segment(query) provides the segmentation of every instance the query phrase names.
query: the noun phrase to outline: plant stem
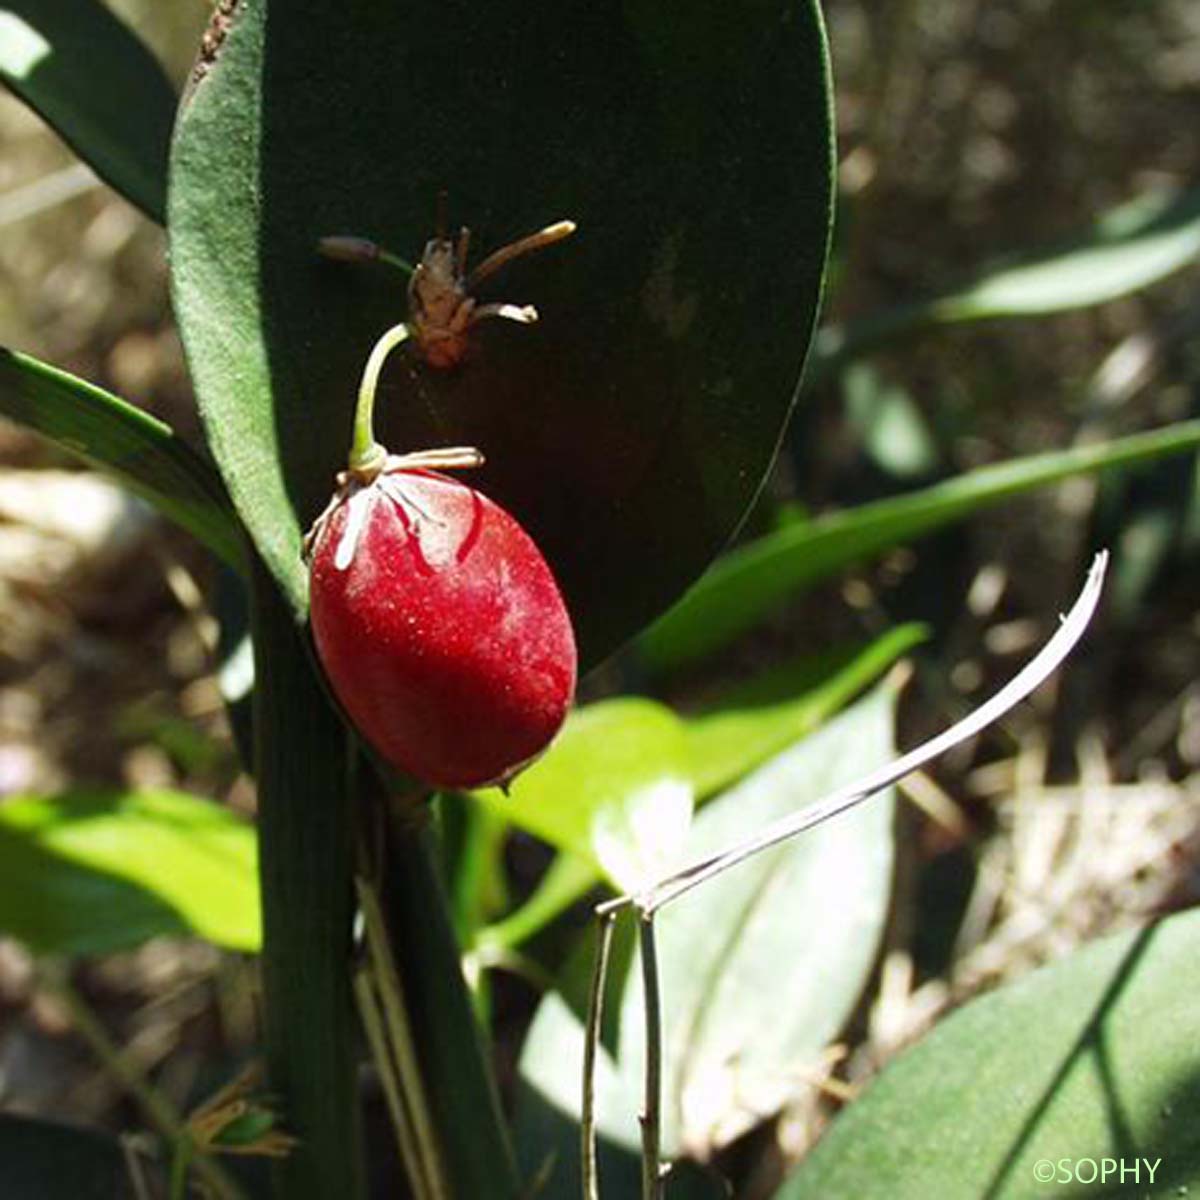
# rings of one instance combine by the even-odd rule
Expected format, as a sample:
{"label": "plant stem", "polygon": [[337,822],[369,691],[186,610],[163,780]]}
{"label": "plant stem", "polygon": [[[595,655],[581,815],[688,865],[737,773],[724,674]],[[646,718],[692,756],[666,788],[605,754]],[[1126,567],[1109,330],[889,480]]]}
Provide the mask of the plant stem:
{"label": "plant stem", "polygon": [[186,1200],[187,1180],[188,1169],[192,1159],[193,1146],[190,1140],[185,1136],[176,1143],[171,1166],[171,1173],[168,1189],[170,1200]]}
{"label": "plant stem", "polygon": [[446,798],[443,802],[443,819],[456,819],[458,831],[458,854],[451,876],[451,903],[454,928],[461,941],[470,946],[489,915],[506,907],[503,856],[508,824],[502,815],[480,805],[458,799],[458,809],[446,808]]}
{"label": "plant stem", "polygon": [[475,1020],[450,920],[447,899],[437,867],[439,856],[423,812],[414,813],[411,804],[403,813],[394,808],[379,892],[394,967],[419,1071],[419,1082],[439,1146],[451,1196],[483,1200],[517,1200],[521,1193],[520,1183],[478,1024]]}
{"label": "plant stem", "polygon": [[661,1004],[653,912],[639,911],[640,946],[644,989],[645,1041],[645,1070],[643,1111],[640,1116],[643,1146],[642,1165],[643,1179],[642,1190],[643,1200],[661,1200],[663,1193],[663,1176],[660,1164],[661,1118],[662,1033]]}
{"label": "plant stem", "polygon": [[355,991],[364,1030],[373,1059],[376,1064],[407,1176],[417,1196],[425,1196],[425,1190],[422,1180],[422,1167],[411,1117],[406,1107],[398,1073],[394,1064],[381,1006],[370,969],[365,966],[355,974]]}
{"label": "plant stem", "polygon": [[[39,981],[54,993],[70,1014],[73,1027],[108,1071],[137,1102],[147,1121],[172,1147],[177,1159],[191,1140],[183,1120],[166,1098],[156,1090],[143,1073],[113,1040],[85,998],[72,986],[63,968],[46,966],[39,973]],[[222,1200],[245,1200],[244,1192],[219,1164],[204,1155],[196,1155],[192,1161],[196,1171]],[[184,1155],[184,1171],[186,1175],[187,1159]]]}
{"label": "plant stem", "polygon": [[595,1077],[597,1053],[602,1029],[604,999],[616,914],[597,914],[597,947],[589,993],[584,1050],[582,1099],[581,1104],[581,1157],[584,1200],[600,1200],[596,1144],[595,1101]]}
{"label": "plant stem", "polygon": [[120,1140],[122,1155],[134,1194],[135,1200],[154,1200],[155,1194],[147,1179],[141,1157],[134,1138],[123,1136]]}
{"label": "plant stem", "polygon": [[402,986],[393,957],[378,895],[373,884],[361,876],[357,880],[358,897],[364,924],[371,981],[377,993],[387,1039],[387,1070],[392,1071],[399,1087],[415,1171],[414,1186],[418,1185],[419,1200],[448,1200],[450,1193],[444,1162],[433,1127]]}
{"label": "plant stem", "polygon": [[275,1193],[279,1200],[357,1200],[363,1189],[354,1039],[354,1009],[350,983],[353,861],[345,732],[322,690],[292,616],[263,565],[256,562],[252,616],[256,666],[255,730],[264,938],[262,960],[263,997],[269,1080],[281,1099],[286,1126],[300,1141],[275,1170]]}
{"label": "plant stem", "polygon": [[349,459],[351,471],[368,471],[382,464],[386,451],[375,439],[373,429],[373,412],[378,380],[384,364],[392,351],[409,338],[410,332],[407,323],[400,323],[386,331],[374,345],[363,372],[358,394],[353,438]]}

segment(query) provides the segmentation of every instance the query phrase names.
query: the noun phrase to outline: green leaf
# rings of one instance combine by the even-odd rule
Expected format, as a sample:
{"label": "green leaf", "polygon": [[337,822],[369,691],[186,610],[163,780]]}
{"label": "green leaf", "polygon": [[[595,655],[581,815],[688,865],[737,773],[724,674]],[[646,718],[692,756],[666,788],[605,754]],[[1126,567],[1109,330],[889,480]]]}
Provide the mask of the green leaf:
{"label": "green leaf", "polygon": [[788,599],[833,574],[1000,501],[1079,474],[1140,465],[1168,455],[1194,450],[1200,443],[1200,421],[1189,421],[1098,445],[1026,457],[968,472],[927,488],[794,525],[744,545],[723,557],[677,605],[646,632],[637,643],[646,666],[655,671],[668,671],[713,653],[778,609]]}
{"label": "green leaf", "polygon": [[[811,1067],[854,1010],[873,965],[888,907],[892,856],[892,801],[885,796],[741,866],[659,914],[658,945],[664,1012],[664,1145],[670,1155],[689,1151],[702,1157],[740,1135],[780,1107],[793,1092],[797,1072]],[[687,861],[716,852],[787,813],[799,809],[891,757],[894,693],[884,686],[700,812],[682,858]],[[526,1084],[566,1115],[578,1112],[582,1055],[582,1024],[557,992],[542,1001],[522,1054],[521,1071]],[[620,1029],[615,1059],[602,1053],[596,1078],[599,1126],[611,1140],[637,1146],[643,1048],[641,972],[630,971],[620,1005]]]}
{"label": "green leaf", "polygon": [[103,390],[29,356],[0,347],[0,414],[49,438],[61,448],[105,470],[199,540],[238,572],[245,572],[245,552],[237,519],[231,510],[219,477],[169,426]]}
{"label": "green leaf", "polygon": [[561,849],[534,891],[519,908],[476,934],[475,945],[505,948],[516,947],[540,931],[601,881],[601,874],[591,861]]}
{"label": "green leaf", "polygon": [[136,1200],[122,1149],[116,1138],[98,1131],[24,1116],[0,1114],[0,1157],[4,1194],[18,1200],[24,1196],[40,1200]]}
{"label": "green leaf", "polygon": [[958,321],[1002,315],[1037,314],[1097,304],[1152,284],[1194,261],[1200,253],[1200,188],[1178,195],[1148,194],[1103,216],[1089,232],[1059,248],[1057,253],[1042,255],[982,275],[979,279],[935,302],[937,320]]}
{"label": "green leaf", "polygon": [[175,92],[155,57],[100,0],[8,0],[0,10],[0,80],[41,115],[86,163],[104,180],[161,225],[165,220],[168,147],[177,104]]}
{"label": "green leaf", "polygon": [[[885,1195],[894,1200],[940,1196],[986,1196],[993,1200],[1054,1194],[1083,1197],[1175,1197],[1200,1184],[1200,1131],[1193,1117],[1200,1099],[1200,1016],[1194,999],[1200,986],[1200,911],[1191,911],[1152,927],[1106,939],[964,1007],[941,1023],[922,1043],[893,1063],[845,1113],[778,1194],[776,1200]],[[1088,1187],[1085,1175],[1073,1186],[1057,1174],[1062,1159],[1077,1163],[1090,1158],[1099,1165],[1115,1160],[1104,1180]],[[1140,1182],[1112,1173],[1120,1162],[1141,1164]],[[1047,1159],[1056,1176],[1039,1179],[1034,1168]],[[1145,1162],[1159,1165],[1151,1183]]]}
{"label": "green leaf", "polygon": [[1098,305],[1160,281],[1195,261],[1200,254],[1200,188],[1178,194],[1148,193],[1108,213],[1082,234],[1049,250],[989,268],[961,286],[937,296],[892,308],[844,328],[834,327],[823,330],[817,341],[813,370],[817,374],[919,328],[995,318],[1029,316]]}
{"label": "green leaf", "polygon": [[54,954],[98,954],[133,946],[159,935],[195,935],[236,950],[254,951],[260,940],[254,828],[216,804],[172,791],[75,790],[51,797],[12,797],[0,806],[0,930],[23,941],[35,952]]}
{"label": "green leaf", "polygon": [[382,269],[318,261],[314,246],[324,234],[362,234],[414,258],[433,231],[435,198],[446,189],[454,218],[472,226],[475,246],[488,250],[562,217],[579,222],[572,239],[511,266],[479,298],[536,304],[542,320],[532,328],[492,321],[472,333],[474,353],[457,371],[429,368],[408,348],[386,370],[379,405],[380,436],[394,451],[473,443],[488,459],[471,481],[509,508],[535,537],[565,588],[586,666],[629,637],[689,585],[737,527],[768,468],[793,399],[817,307],[827,245],[832,167],[828,64],[816,0],[755,0],[734,10],[720,0],[698,0],[683,21],[653,0],[537,0],[520,6],[427,0],[402,5],[299,0],[284,7],[263,1],[238,5],[222,43],[183,110],[173,151],[170,224],[175,302],[209,437],[239,512],[298,615],[307,607],[300,536],[325,505],[351,440],[352,406],[362,366],[376,337],[406,314],[403,281]]}
{"label": "green leaf", "polygon": [[494,810],[472,803],[465,797],[454,792],[437,797],[437,824],[454,932],[461,943],[470,944],[490,918],[508,908],[508,883],[505,855],[508,826],[506,820]]}
{"label": "green leaf", "polygon": [[899,384],[886,378],[869,363],[861,362],[848,367],[841,377],[845,419],[863,453],[881,470],[893,479],[918,481],[936,471],[940,457],[938,446],[926,421],[909,392]]}
{"label": "green leaf", "polygon": [[622,888],[634,888],[660,874],[676,854],[692,817],[693,791],[689,778],[688,744],[683,723],[669,708],[648,699],[627,697],[595,703],[573,712],[551,750],[512,784],[507,797],[496,788],[473,793],[484,804],[517,825],[588,862]]}
{"label": "green leaf", "polygon": [[651,793],[666,780],[686,780],[698,800],[704,801],[818,727],[926,635],[920,625],[905,625],[886,633],[867,646],[837,649],[777,668],[729,692],[705,712],[682,720],[683,744],[679,744],[679,719],[652,702],[629,697],[578,710],[543,760],[518,779],[508,803],[494,793],[485,794],[490,808],[560,848],[560,855],[524,905],[480,934],[479,943],[512,947],[533,935],[601,880],[594,855],[586,846],[586,827],[601,806],[622,812],[629,789]]}
{"label": "green leaf", "polygon": [[919,624],[906,624],[884,634],[866,647],[842,648],[767,672],[747,685],[728,691],[710,711],[687,721],[690,775],[700,798],[714,795],[774,754],[811,732],[896,660],[927,637],[927,629]]}

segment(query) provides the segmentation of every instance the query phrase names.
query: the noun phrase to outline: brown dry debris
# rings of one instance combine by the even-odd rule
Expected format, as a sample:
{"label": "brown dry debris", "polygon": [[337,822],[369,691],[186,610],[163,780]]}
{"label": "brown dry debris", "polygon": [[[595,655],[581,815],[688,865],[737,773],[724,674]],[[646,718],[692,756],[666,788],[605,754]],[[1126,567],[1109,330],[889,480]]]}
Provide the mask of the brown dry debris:
{"label": "brown dry debris", "polygon": [[208,26],[202,38],[199,53],[192,73],[190,87],[194,88],[205,76],[215,62],[231,26],[239,0],[220,0],[213,12]]}

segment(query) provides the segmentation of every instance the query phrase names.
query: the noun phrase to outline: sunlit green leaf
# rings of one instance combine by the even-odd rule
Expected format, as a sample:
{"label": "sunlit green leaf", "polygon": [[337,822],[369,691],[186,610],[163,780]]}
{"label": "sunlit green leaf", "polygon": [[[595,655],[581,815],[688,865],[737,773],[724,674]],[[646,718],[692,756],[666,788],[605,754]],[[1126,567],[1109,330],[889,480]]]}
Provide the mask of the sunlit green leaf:
{"label": "sunlit green leaf", "polygon": [[0,8],[0,79],[41,115],[97,174],[160,224],[165,220],[168,146],[176,107],[176,96],[159,63],[141,41],[98,0],[6,0]]}
{"label": "sunlit green leaf", "polygon": [[1034,314],[1100,303],[1156,282],[1200,257],[1200,189],[1178,195],[1150,194],[1106,215],[1089,232],[1056,252],[989,271],[971,284],[934,302],[936,320],[957,321],[1000,315]]}
{"label": "sunlit green leaf", "polygon": [[819,335],[812,375],[816,377],[851,358],[924,327],[995,318],[1026,316],[1097,305],[1155,283],[1191,264],[1200,256],[1200,188],[1175,195],[1157,193],[1145,195],[1105,215],[1090,229],[1070,241],[1049,250],[987,268],[966,284],[942,294],[890,309],[846,327],[829,327]]}
{"label": "sunlit green leaf", "polygon": [[590,860],[561,849],[528,899],[512,913],[483,930],[476,939],[479,943],[502,947],[515,947],[533,936],[601,882],[602,874]]}
{"label": "sunlit green leaf", "polygon": [[0,804],[0,931],[23,941],[38,953],[98,954],[136,945],[154,936],[192,934],[237,950],[256,951],[260,937],[255,835],[252,826],[214,803],[170,791],[97,790],[73,791],[50,797],[13,797]]}
{"label": "sunlit green leaf", "polygon": [[[1042,1195],[1107,1198],[1184,1196],[1200,1184],[1200,1131],[1194,1118],[1200,1099],[1200,912],[1192,911],[1142,931],[1111,937],[976,1001],[946,1019],[921,1043],[894,1063],[836,1122],[817,1148],[776,1195],[776,1200],[821,1200],[836,1196],[887,1196],[891,1200],[922,1200],[933,1195],[1014,1199]],[[1059,1173],[1062,1162],[1083,1165],[1083,1176]]]}
{"label": "sunlit green leaf", "polygon": [[0,414],[45,436],[61,448],[109,472],[165,515],[188,531],[236,570],[244,571],[244,549],[240,530],[217,474],[164,423],[107,392],[24,354],[0,348]]}
{"label": "sunlit green leaf", "polygon": [[[672,1155],[688,1150],[701,1156],[729,1142],[783,1105],[854,1010],[871,970],[888,908],[892,854],[892,802],[882,795],[869,804],[750,861],[708,884],[659,914],[658,947],[664,1014],[664,1144]],[[684,859],[703,857],[746,837],[774,819],[801,808],[891,757],[894,694],[883,687],[706,807],[696,816]],[[579,1017],[556,992],[544,998],[522,1053],[521,1072],[526,1085],[568,1117],[578,1117],[583,1032]],[[642,974],[634,969],[626,977],[615,1058],[603,1052],[596,1083],[600,1127],[610,1139],[636,1147],[643,1065]]]}
{"label": "sunlit green leaf", "polygon": [[549,754],[516,779],[507,798],[494,788],[476,794],[480,800],[515,824],[591,863],[619,886],[633,888],[662,872],[678,852],[691,817],[693,794],[688,767],[688,746],[683,722],[666,706],[642,698],[622,698],[589,705],[573,713]]}
{"label": "sunlit green leaf", "polygon": [[930,428],[909,392],[899,384],[886,378],[868,362],[858,362],[847,368],[841,377],[845,418],[864,454],[886,474],[899,480],[918,479],[934,471],[939,462],[940,454]]}
{"label": "sunlit green leaf", "polygon": [[638,646],[647,667],[663,672],[713,653],[778,609],[784,602],[822,579],[995,503],[1078,474],[1138,465],[1200,447],[1200,421],[1189,421],[1106,443],[1027,457],[971,471],[928,488],[795,524],[742,546],[721,559],[675,607],[641,636]]}
{"label": "sunlit green leaf", "polygon": [[770,671],[747,684],[727,691],[711,709],[686,721],[691,778],[700,798],[713,795],[774,754],[812,731],[897,659],[927,636],[923,626],[911,624],[896,628],[864,648],[843,648]]}
{"label": "sunlit green leaf", "polygon": [[[652,702],[630,698],[581,710],[568,725],[565,740],[555,743],[543,760],[514,785],[514,804],[489,793],[492,809],[549,841],[561,852],[525,905],[481,934],[481,941],[512,947],[532,935],[603,879],[584,842],[588,808],[580,799],[621,811],[630,788],[652,792],[656,780],[685,778],[697,800],[705,800],[819,726],[925,636],[922,626],[906,625],[886,633],[865,647],[837,649],[776,668],[727,693],[701,713],[682,719],[683,745],[679,741],[680,720]],[[628,753],[614,750],[618,737],[632,734],[635,740]],[[600,719],[585,719],[596,708]],[[530,777],[532,790],[521,790]]]}

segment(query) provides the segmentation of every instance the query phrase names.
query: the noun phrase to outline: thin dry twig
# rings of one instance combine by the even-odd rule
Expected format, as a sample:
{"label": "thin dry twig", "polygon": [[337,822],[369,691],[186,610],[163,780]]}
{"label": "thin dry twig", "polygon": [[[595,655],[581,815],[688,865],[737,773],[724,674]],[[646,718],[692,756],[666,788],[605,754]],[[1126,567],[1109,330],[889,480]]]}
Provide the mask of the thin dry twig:
{"label": "thin dry twig", "polygon": [[354,973],[353,988],[369,1050],[376,1064],[389,1114],[405,1168],[410,1179],[420,1181],[415,1186],[420,1190],[428,1190],[423,1159],[418,1149],[413,1127],[413,1118],[405,1103],[398,1075],[393,1063],[393,1054],[375,985],[369,970],[361,968]]}
{"label": "thin dry twig", "polygon": [[603,1020],[604,986],[607,977],[615,920],[615,915],[597,917],[597,941],[596,956],[590,987],[585,1036],[583,1071],[583,1092],[581,1108],[581,1164],[584,1200],[600,1200],[595,1131],[595,1064]]}
{"label": "thin dry twig", "polygon": [[643,1108],[639,1118],[642,1129],[643,1160],[642,1165],[642,1200],[661,1200],[663,1193],[663,1174],[661,1164],[661,1112],[662,1035],[661,1003],[653,910],[639,913],[640,951],[644,985],[645,1051],[645,1072]]}
{"label": "thin dry twig", "polygon": [[385,1053],[375,1060],[382,1074],[394,1072],[393,1086],[401,1100],[400,1107],[390,1106],[391,1115],[402,1117],[396,1131],[402,1153],[414,1153],[419,1172],[411,1181],[420,1189],[422,1200],[447,1200],[450,1194],[441,1152],[425,1098],[411,1025],[409,1020],[399,973],[392,955],[380,899],[373,882],[361,875],[355,879],[368,957],[366,967],[377,995],[378,1013],[373,1015],[370,1010],[371,994],[360,985],[358,1000],[368,1005],[362,1010],[365,1022],[377,1015],[382,1021],[383,1043],[377,1047]]}
{"label": "thin dry twig", "polygon": [[[662,1030],[653,921],[657,912],[694,888],[754,856],[847,811],[889,787],[947,751],[979,733],[1028,696],[1058,668],[1079,641],[1094,615],[1101,593],[1108,557],[1104,550],[1094,558],[1078,599],[1044,647],[1011,681],[961,721],[877,771],[815,803],[772,824],[757,835],[717,855],[710,856],[664,878],[637,893],[623,895],[598,905],[595,912],[606,929],[623,909],[636,908],[640,922],[646,1022],[645,1102],[641,1118],[643,1133],[643,1200],[657,1200],[662,1194],[663,1172],[659,1161],[660,1137]],[[594,1089],[595,1042],[590,1053],[585,1050],[584,1102],[591,1106]],[[606,984],[607,954],[597,953],[591,994],[602,993]],[[584,1129],[584,1160],[594,1159],[594,1117]],[[587,1039],[598,1038],[598,1017],[594,1028],[589,1024]],[[595,1200],[595,1193],[585,1192],[585,1200]],[[594,1170],[589,1183],[595,1188]]]}
{"label": "thin dry twig", "polygon": [[1100,552],[1093,561],[1080,596],[1046,645],[1010,682],[961,721],[877,771],[790,816],[768,826],[764,831],[731,849],[699,861],[659,881],[640,893],[620,896],[599,906],[598,911],[608,912],[635,905],[641,912],[655,912],[709,879],[853,807],[985,729],[1030,694],[1058,668],[1084,633],[1097,607],[1107,563],[1107,552]]}

